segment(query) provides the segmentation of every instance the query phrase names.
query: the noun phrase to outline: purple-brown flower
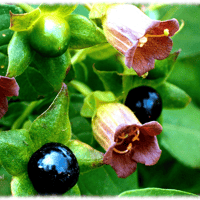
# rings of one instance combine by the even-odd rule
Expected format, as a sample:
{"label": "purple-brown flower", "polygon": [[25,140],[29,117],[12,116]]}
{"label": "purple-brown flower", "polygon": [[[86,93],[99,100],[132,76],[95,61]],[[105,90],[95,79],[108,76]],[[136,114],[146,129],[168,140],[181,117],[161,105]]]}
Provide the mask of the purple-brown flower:
{"label": "purple-brown flower", "polygon": [[100,106],[97,110],[96,116],[92,119],[92,125],[95,138],[106,151],[103,159],[104,163],[110,165],[116,172],[119,178],[125,178],[130,175],[135,171],[137,167],[137,163],[141,163],[147,165],[153,165],[157,163],[161,155],[161,150],[160,150],[156,136],[162,132],[162,126],[158,122],[154,121],[149,122],[142,125],[135,116],[133,112],[129,108],[122,104],[118,103],[111,103]]}
{"label": "purple-brown flower", "polygon": [[15,79],[16,78],[10,78],[2,76],[0,76],[0,118],[2,118],[4,116],[8,109],[8,102],[6,97],[18,96],[19,94],[19,87]]}
{"label": "purple-brown flower", "polygon": [[160,60],[167,58],[172,48],[173,43],[170,37],[174,35],[179,29],[179,24],[177,20],[173,19],[165,21],[156,20],[152,20],[139,9],[135,5],[121,4],[116,4],[108,8],[106,16],[103,20],[103,26],[106,38],[110,44],[123,54],[125,55],[125,63],[128,68],[133,68],[139,76],[143,75],[145,73],[154,68],[155,59]]}

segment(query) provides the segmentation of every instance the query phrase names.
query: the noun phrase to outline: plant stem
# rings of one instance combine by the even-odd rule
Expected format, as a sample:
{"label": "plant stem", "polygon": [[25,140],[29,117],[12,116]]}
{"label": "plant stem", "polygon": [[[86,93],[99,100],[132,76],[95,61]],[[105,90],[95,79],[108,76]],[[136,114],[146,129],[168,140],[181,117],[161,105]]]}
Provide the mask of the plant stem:
{"label": "plant stem", "polygon": [[34,10],[35,9],[31,6],[25,3],[18,3],[18,6],[22,8],[22,9],[28,13]]}
{"label": "plant stem", "polygon": [[32,112],[35,108],[41,101],[41,100],[39,101],[34,101],[29,104],[22,114],[14,123],[11,128],[11,130],[22,128],[20,127],[22,126],[24,122],[27,118]]}
{"label": "plant stem", "polygon": [[84,6],[86,9],[90,11],[92,9],[92,5],[90,3],[86,3]]}
{"label": "plant stem", "polygon": [[73,80],[67,85],[71,86],[77,90],[82,94],[85,96],[86,96],[90,93],[93,92],[87,85],[82,82],[81,82],[77,80]]}
{"label": "plant stem", "polygon": [[80,62],[85,58],[86,54],[85,52],[87,51],[85,49],[81,49],[83,50],[80,50],[73,56],[71,60],[71,64],[73,65],[79,62]]}

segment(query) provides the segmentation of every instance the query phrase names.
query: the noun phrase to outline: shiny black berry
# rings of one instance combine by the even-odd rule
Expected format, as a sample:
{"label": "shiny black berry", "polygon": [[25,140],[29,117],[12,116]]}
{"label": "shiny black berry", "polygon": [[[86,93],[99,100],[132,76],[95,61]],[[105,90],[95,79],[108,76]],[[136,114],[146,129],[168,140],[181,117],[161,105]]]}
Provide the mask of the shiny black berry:
{"label": "shiny black berry", "polygon": [[34,153],[30,159],[28,163],[28,174],[31,181],[35,189],[39,194],[44,195],[50,195],[54,194],[59,195],[63,194],[73,187],[77,183],[79,175],[79,168],[77,160],[75,156],[71,150],[67,147],[62,144],[58,143],[47,143]]}
{"label": "shiny black berry", "polygon": [[152,88],[147,86],[139,86],[141,87],[134,88],[131,90],[129,92],[126,99],[125,104],[128,107],[132,110],[141,123],[144,123],[155,120],[160,116],[162,109],[162,103],[161,98],[155,89]]}

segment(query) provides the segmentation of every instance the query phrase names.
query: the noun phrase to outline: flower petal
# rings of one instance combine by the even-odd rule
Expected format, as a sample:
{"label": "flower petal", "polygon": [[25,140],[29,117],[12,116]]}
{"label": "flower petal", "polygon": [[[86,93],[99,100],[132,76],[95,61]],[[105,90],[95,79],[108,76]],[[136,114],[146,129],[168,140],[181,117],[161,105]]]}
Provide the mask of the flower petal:
{"label": "flower petal", "polygon": [[141,163],[147,165],[153,165],[157,163],[161,155],[161,151],[158,145],[158,142],[156,136],[152,136],[140,134],[140,141],[136,143],[135,141],[135,144],[133,148],[133,154],[132,159],[139,163]]}
{"label": "flower petal", "polygon": [[163,36],[165,37],[148,37],[148,41],[143,47],[143,51],[145,48],[145,51],[151,53],[151,56],[155,59],[160,60],[164,59],[168,57],[172,49],[173,42],[172,41],[169,37]]}
{"label": "flower petal", "polygon": [[[154,68],[154,62],[155,64],[154,58],[152,54],[149,50],[150,49],[141,47],[143,48],[138,47],[135,52],[134,56],[132,58],[132,63],[131,67],[135,70],[138,75],[141,76],[145,73],[149,71]],[[131,59],[128,57],[127,61],[125,61],[125,63],[128,67],[128,65],[131,64]],[[128,56],[128,51],[127,54]],[[129,63],[128,62],[129,60]],[[130,69],[130,66],[129,67]]]}
{"label": "flower petal", "polygon": [[155,136],[161,133],[162,131],[162,126],[156,121],[152,121],[147,123],[146,123],[141,126],[140,128],[140,132],[144,135]]}
{"label": "flower petal", "polygon": [[114,146],[115,145],[111,146],[105,154],[103,160],[104,163],[111,166],[115,171],[117,174],[119,178],[125,178],[132,174],[136,170],[137,166],[137,163],[133,160],[131,158],[131,154],[129,153],[123,154],[119,154],[113,151]]}
{"label": "flower petal", "polygon": [[146,34],[153,35],[161,35],[163,34],[165,29],[168,29],[169,30],[169,34],[168,36],[170,37],[174,35],[179,29],[179,24],[177,20],[173,18],[173,19],[165,21],[161,21],[158,23],[153,26],[155,27],[152,27],[148,32],[147,30]]}
{"label": "flower petal", "polygon": [[1,93],[0,94],[0,118],[2,118],[8,110],[8,102],[6,97]]}
{"label": "flower petal", "polygon": [[18,96],[19,94],[19,87],[14,77],[13,78],[3,77],[5,76],[0,76],[0,92],[4,94],[4,96],[10,96],[8,97],[14,96]]}

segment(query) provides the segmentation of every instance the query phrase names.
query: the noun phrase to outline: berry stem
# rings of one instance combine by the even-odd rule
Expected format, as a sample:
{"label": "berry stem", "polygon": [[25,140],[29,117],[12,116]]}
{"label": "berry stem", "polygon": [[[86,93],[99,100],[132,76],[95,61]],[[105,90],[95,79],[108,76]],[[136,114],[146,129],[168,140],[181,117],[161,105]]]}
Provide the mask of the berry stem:
{"label": "berry stem", "polygon": [[25,3],[18,3],[18,6],[22,8],[24,11],[28,13],[34,10],[35,9],[31,6]]}
{"label": "berry stem", "polygon": [[89,3],[87,3],[83,6],[89,11],[92,9],[92,5]]}
{"label": "berry stem", "polygon": [[93,92],[87,85],[82,82],[81,82],[77,80],[73,80],[67,85],[71,86],[77,90],[82,94],[85,96],[86,96],[92,92]]}
{"label": "berry stem", "polygon": [[37,107],[39,103],[41,103],[42,100],[38,101],[34,101],[29,104],[22,114],[13,124],[11,128],[11,130],[13,130],[21,128],[21,126],[22,126],[24,122],[27,118],[32,112],[35,108],[36,107]]}

